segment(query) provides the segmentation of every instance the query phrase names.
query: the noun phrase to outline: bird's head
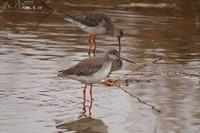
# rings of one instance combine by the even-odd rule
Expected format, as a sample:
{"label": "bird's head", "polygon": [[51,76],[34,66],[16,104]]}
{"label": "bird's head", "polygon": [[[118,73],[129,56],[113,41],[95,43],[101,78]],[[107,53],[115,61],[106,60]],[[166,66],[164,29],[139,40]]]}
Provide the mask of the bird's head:
{"label": "bird's head", "polygon": [[136,64],[134,63],[136,62],[131,61],[120,56],[119,52],[117,50],[113,49],[111,51],[110,49],[107,53],[108,58],[113,61],[117,59],[121,59],[130,63]]}
{"label": "bird's head", "polygon": [[115,60],[119,58],[119,52],[117,50],[113,49],[111,51],[110,49],[107,53],[107,56],[110,58],[108,59]]}

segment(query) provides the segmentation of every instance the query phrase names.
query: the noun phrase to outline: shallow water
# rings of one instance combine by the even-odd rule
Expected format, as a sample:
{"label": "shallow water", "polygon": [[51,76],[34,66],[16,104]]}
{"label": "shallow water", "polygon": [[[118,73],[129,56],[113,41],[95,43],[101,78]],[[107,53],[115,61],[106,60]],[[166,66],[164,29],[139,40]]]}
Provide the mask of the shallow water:
{"label": "shallow water", "polygon": [[[157,3],[153,2],[149,3],[131,0],[123,1],[118,0],[114,2],[108,0],[100,1],[90,1],[86,2],[82,0],[76,1],[68,0],[70,1],[50,1],[48,4],[56,11],[48,17],[36,28],[37,23],[41,20],[47,11],[36,12],[32,11],[6,11],[0,12],[0,78],[0,131],[8,133],[34,133],[38,132],[47,133],[75,132],[124,133],[175,133],[197,133],[200,129],[200,23],[199,4],[194,2],[182,1],[175,1],[172,3],[164,1]],[[107,87],[101,84],[94,84],[93,95],[94,98],[91,111],[91,118],[84,118],[89,115],[89,93],[87,91],[86,112],[83,111],[83,105],[82,92],[84,85],[74,80],[56,77],[57,71],[68,68],[79,61],[88,57],[87,52],[88,48],[87,41],[88,35],[77,28],[74,25],[64,21],[62,14],[72,9],[75,10],[87,10],[103,12],[110,15],[115,23],[124,29],[125,35],[122,41],[122,56],[135,61],[137,65],[133,65],[123,61],[122,70],[114,71],[110,78],[117,78],[146,63],[147,66],[131,74],[126,78],[138,81],[129,83],[129,87],[122,83],[123,88],[146,102],[154,105],[163,112],[160,114],[152,110],[150,107],[140,103],[135,99],[117,87]],[[107,49],[117,47],[117,40],[110,36],[97,36],[97,55],[101,55]],[[155,64],[151,64],[151,62],[161,57],[163,59]]]}

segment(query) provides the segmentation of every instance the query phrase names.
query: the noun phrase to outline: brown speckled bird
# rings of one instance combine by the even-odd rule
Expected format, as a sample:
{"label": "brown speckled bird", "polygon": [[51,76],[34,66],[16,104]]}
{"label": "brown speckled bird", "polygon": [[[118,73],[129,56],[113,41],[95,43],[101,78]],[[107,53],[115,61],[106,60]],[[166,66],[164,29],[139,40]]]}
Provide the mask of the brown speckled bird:
{"label": "brown speckled bird", "polygon": [[[95,38],[96,35],[101,35],[105,34],[112,35],[118,38],[119,46],[119,54],[121,51],[121,39],[123,36],[123,30],[119,28],[114,25],[111,19],[108,15],[99,13],[84,12],[78,11],[74,11],[76,12],[68,12],[65,19],[66,20],[76,25],[84,31],[90,34],[88,41],[89,45],[89,49],[88,53],[90,57],[91,50],[95,56],[96,45]],[[93,47],[93,51],[92,49]]]}
{"label": "brown speckled bird", "polygon": [[84,91],[84,97],[85,95],[87,84],[90,84],[90,94],[92,98],[92,84],[99,82],[108,76],[111,71],[113,61],[119,59],[119,58],[123,60],[127,61],[131,63],[135,63],[121,57],[120,56],[118,51],[113,49],[113,50],[108,51],[103,57],[98,57],[88,58],[79,62],[77,65],[73,66],[68,69],[60,71],[59,70],[58,76],[63,77],[65,77],[77,80],[85,84]]}

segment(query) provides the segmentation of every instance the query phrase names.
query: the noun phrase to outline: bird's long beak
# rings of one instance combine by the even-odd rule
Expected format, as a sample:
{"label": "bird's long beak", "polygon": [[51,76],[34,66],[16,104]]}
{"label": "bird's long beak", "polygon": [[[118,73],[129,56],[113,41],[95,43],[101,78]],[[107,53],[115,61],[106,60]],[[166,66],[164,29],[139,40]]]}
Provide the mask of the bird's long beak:
{"label": "bird's long beak", "polygon": [[122,37],[118,36],[119,48],[119,53],[121,53],[121,38]]}
{"label": "bird's long beak", "polygon": [[119,55],[117,55],[119,58],[130,63],[135,64],[135,62],[129,60],[124,58]]}

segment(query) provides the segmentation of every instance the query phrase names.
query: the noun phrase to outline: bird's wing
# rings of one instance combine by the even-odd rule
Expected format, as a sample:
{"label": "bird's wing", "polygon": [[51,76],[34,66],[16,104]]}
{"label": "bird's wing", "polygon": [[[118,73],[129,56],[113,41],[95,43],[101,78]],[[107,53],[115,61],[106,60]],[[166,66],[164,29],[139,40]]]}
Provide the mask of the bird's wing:
{"label": "bird's wing", "polygon": [[103,58],[97,57],[92,57],[94,58],[89,58],[81,61],[76,65],[68,69],[60,71],[59,72],[58,76],[65,77],[63,76],[72,75],[83,76],[87,76],[91,75],[99,70],[103,65]]}
{"label": "bird's wing", "polygon": [[74,20],[84,24],[85,25],[90,27],[94,27],[100,25],[105,25],[108,23],[105,23],[109,21],[109,23],[111,22],[110,18],[106,15],[105,14],[93,13],[85,12],[81,12],[75,11],[77,12],[69,12],[68,11],[67,16],[70,18]]}

